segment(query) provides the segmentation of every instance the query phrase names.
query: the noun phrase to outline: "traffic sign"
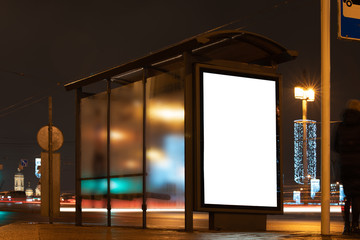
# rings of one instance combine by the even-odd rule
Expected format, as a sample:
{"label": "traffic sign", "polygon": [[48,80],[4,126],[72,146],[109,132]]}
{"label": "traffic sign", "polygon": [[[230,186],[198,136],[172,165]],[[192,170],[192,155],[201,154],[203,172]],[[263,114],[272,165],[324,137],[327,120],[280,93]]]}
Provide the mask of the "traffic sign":
{"label": "traffic sign", "polygon": [[38,178],[42,177],[41,176],[41,158],[35,158],[35,176]]}
{"label": "traffic sign", "polygon": [[[37,138],[38,143],[43,150],[47,151],[49,150],[49,128],[48,126],[44,126],[38,131]],[[52,150],[55,151],[56,151],[61,148],[62,145],[64,140],[62,132],[57,128],[54,126],[52,126]]]}
{"label": "traffic sign", "polygon": [[338,37],[342,39],[355,40],[360,40],[360,1],[358,0],[338,0]]}
{"label": "traffic sign", "polygon": [[22,166],[23,167],[27,167],[28,163],[28,160],[26,159],[21,159],[20,162]]}

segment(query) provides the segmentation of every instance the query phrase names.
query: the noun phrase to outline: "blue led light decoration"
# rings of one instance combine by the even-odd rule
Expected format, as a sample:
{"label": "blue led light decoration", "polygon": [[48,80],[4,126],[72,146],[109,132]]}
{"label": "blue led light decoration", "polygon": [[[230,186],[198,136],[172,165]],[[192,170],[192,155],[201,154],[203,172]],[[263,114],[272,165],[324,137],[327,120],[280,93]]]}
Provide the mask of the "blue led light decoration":
{"label": "blue led light decoration", "polygon": [[[304,184],[305,176],[304,177],[303,154],[303,120],[295,120],[294,123],[294,179],[296,183],[300,184]],[[311,179],[315,179],[316,177],[316,121],[312,120],[305,120],[306,127],[307,155],[307,171]]]}

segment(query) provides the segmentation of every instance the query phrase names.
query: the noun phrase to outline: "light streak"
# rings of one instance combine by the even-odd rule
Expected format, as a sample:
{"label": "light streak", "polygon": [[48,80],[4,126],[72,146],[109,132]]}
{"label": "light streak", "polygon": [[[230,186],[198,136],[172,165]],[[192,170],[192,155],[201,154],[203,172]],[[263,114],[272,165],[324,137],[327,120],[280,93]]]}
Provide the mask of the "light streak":
{"label": "light streak", "polygon": [[[183,209],[147,209],[147,212],[185,212],[185,210]],[[124,212],[122,213],[129,212],[142,212],[142,209],[111,209],[111,212],[115,213]],[[82,212],[107,212],[107,209],[105,208],[82,208]],[[61,207],[60,210],[62,212],[75,212],[75,208],[73,207]]]}
{"label": "light streak", "polygon": [[[321,206],[319,205],[317,206],[284,206],[284,213],[321,213]],[[113,213],[129,213],[133,212],[134,213],[138,212],[138,213],[142,212],[142,209],[126,209],[122,208],[124,209],[111,209],[112,214]],[[185,212],[184,209],[148,209],[147,212]],[[82,208],[82,212],[107,212],[107,208]],[[333,213],[341,213],[341,206],[330,206],[330,212]],[[62,212],[75,212],[75,208],[73,207],[61,207],[60,210]]]}
{"label": "light streak", "polygon": [[[284,213],[321,213],[321,206],[319,205],[317,206],[284,206]],[[341,213],[341,206],[330,206],[330,212],[333,213]]]}

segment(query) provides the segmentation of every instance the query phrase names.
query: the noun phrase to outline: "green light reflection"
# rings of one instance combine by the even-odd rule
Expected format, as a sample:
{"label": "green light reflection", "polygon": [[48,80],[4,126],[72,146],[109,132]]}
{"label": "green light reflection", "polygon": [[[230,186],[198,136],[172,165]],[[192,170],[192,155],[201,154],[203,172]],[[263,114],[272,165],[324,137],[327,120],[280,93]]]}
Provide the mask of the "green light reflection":
{"label": "green light reflection", "polygon": [[[110,188],[111,194],[127,194],[142,193],[142,179],[141,175],[136,177],[110,178]],[[107,193],[107,179],[91,179],[87,180],[81,180],[81,190],[83,195],[103,195]]]}

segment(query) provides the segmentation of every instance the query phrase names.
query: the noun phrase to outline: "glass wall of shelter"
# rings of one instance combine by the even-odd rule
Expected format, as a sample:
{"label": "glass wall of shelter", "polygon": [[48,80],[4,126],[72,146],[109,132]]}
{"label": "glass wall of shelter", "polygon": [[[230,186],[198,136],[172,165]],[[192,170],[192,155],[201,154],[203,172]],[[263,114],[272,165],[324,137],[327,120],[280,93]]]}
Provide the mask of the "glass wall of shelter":
{"label": "glass wall of shelter", "polygon": [[[160,209],[175,212],[182,219],[184,211],[184,89],[183,66],[172,70],[139,69],[135,74],[114,77],[108,81],[102,81],[98,83],[105,91],[89,94],[94,87],[90,86],[83,89],[84,94],[80,104],[81,108],[81,190],[83,223],[106,223],[106,216],[108,183],[110,181],[111,211],[116,211],[118,215],[131,215],[131,221],[115,221],[111,225],[136,226],[142,226],[143,222],[142,213],[144,183],[142,179],[145,175],[146,195],[146,204],[148,213]],[[90,217],[94,210],[105,213],[94,222]],[[147,221],[147,227],[158,226],[156,222]],[[138,77],[138,81],[129,78]],[[109,181],[107,173],[109,167]],[[178,227],[184,229],[184,225]],[[109,90],[105,89],[108,84]]]}

